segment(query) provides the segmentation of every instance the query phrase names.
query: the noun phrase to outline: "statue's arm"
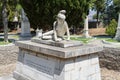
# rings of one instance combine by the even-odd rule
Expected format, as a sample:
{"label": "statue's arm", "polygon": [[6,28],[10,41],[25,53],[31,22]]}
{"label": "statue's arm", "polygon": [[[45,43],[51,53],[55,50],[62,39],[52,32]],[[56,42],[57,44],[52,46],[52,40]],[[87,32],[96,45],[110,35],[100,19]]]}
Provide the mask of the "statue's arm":
{"label": "statue's arm", "polygon": [[70,40],[70,34],[67,22],[66,23],[66,28],[67,36],[67,40]]}
{"label": "statue's arm", "polygon": [[57,37],[56,28],[56,20],[53,25],[53,34],[54,32],[53,37],[56,42],[57,41]]}

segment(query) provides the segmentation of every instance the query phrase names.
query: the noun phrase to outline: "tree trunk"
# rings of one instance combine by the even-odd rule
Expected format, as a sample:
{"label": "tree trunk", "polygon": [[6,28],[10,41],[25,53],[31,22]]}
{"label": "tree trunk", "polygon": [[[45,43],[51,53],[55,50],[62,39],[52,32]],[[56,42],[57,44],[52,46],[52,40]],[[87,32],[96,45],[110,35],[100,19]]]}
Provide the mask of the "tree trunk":
{"label": "tree trunk", "polygon": [[98,29],[99,23],[99,11],[97,9],[97,21],[96,26]]}
{"label": "tree trunk", "polygon": [[3,3],[2,15],[3,19],[4,32],[4,41],[7,42],[8,42],[8,22],[7,11],[6,7],[7,9],[7,2],[8,1],[4,0]]}

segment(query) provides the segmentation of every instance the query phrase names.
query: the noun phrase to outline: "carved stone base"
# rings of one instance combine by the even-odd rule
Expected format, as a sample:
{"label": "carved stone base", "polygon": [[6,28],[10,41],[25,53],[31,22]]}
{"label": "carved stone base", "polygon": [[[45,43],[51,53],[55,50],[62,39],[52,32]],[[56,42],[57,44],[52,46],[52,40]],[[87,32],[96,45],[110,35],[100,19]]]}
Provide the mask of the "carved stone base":
{"label": "carved stone base", "polygon": [[43,44],[33,42],[29,41],[19,41],[15,44],[18,46],[19,46],[18,62],[16,69],[14,73],[14,78],[17,80],[101,80],[100,72],[99,61],[97,52],[102,50],[104,49],[100,46],[92,45],[85,45],[73,47],[67,47],[65,48],[59,47]]}

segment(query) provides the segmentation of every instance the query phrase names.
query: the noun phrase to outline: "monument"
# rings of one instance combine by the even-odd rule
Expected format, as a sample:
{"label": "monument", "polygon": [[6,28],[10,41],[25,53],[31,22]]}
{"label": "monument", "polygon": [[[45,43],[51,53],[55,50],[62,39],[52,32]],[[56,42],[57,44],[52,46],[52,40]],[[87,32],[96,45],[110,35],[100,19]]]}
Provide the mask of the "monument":
{"label": "monument", "polygon": [[92,37],[89,35],[88,28],[88,16],[86,16],[86,18],[84,22],[84,28],[83,37],[88,38]]}
{"label": "monument", "polygon": [[[60,21],[63,22],[63,19],[64,21],[64,23],[62,23],[60,23],[58,19],[57,25],[56,22],[55,20],[53,27],[54,28],[53,30],[46,33],[44,33],[40,36],[36,38],[31,39],[31,41],[17,41],[16,44],[19,48],[18,58],[18,62],[16,68],[13,75],[16,80],[101,80],[100,72],[99,61],[97,52],[102,51],[103,49],[103,47],[99,45],[85,45],[78,41],[71,41],[70,39],[69,30],[68,32],[67,31],[68,29],[67,22],[65,22],[65,18],[65,14],[60,12],[65,12],[65,10],[63,10],[59,12],[58,15],[60,14],[60,15],[64,16],[64,19],[62,17]],[[69,34],[67,34],[67,38],[64,38],[65,32],[66,32]],[[65,30],[62,32],[61,34],[61,30]],[[65,29],[63,29],[59,28],[61,27]],[[60,18],[60,17],[57,16],[57,18]]]}
{"label": "monument", "polygon": [[30,24],[28,19],[23,9],[21,11],[21,36],[22,38],[26,37],[27,38],[31,37],[30,28]]}
{"label": "monument", "polygon": [[57,19],[53,24],[53,30],[50,31],[43,34],[40,38],[48,40],[48,39],[51,40],[49,39],[56,41],[57,41],[65,40],[64,36],[66,32],[67,34],[67,40],[70,40],[70,35],[67,22],[65,21],[66,17],[65,15],[66,11],[64,10],[63,10],[59,11],[59,12],[56,19]]}
{"label": "monument", "polygon": [[120,14],[119,12],[118,24],[116,34],[114,39],[118,41],[120,41]]}

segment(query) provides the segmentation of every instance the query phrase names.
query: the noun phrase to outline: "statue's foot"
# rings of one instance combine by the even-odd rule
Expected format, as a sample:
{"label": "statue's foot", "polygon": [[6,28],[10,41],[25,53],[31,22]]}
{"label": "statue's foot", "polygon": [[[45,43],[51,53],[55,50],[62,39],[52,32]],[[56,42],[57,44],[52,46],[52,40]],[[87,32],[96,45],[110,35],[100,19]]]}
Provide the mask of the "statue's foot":
{"label": "statue's foot", "polygon": [[60,38],[58,38],[54,41],[62,41],[64,39]]}

